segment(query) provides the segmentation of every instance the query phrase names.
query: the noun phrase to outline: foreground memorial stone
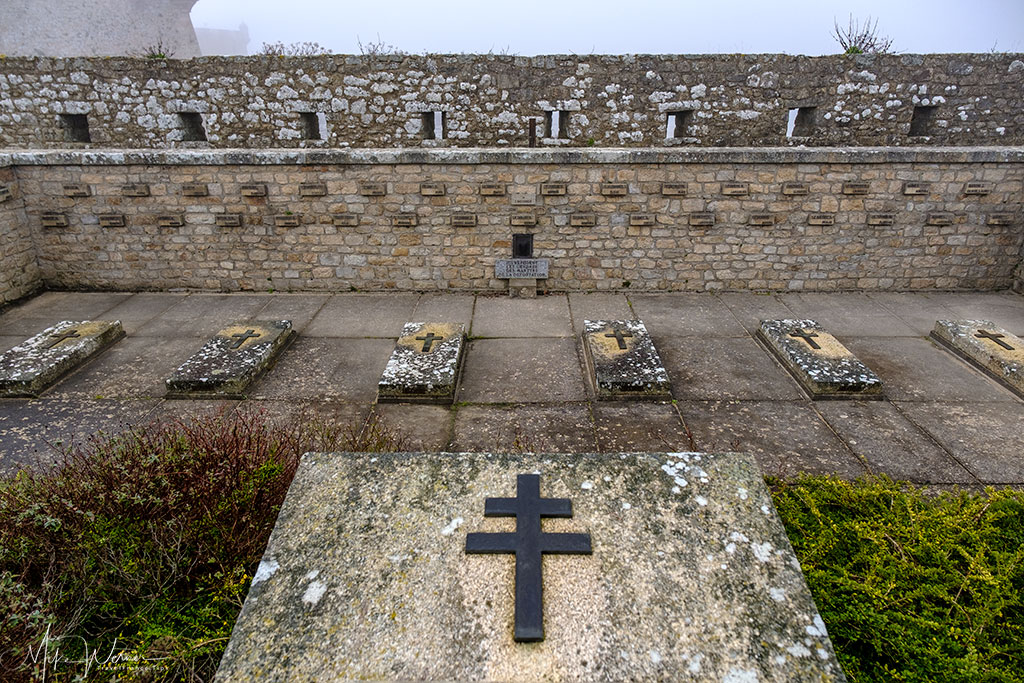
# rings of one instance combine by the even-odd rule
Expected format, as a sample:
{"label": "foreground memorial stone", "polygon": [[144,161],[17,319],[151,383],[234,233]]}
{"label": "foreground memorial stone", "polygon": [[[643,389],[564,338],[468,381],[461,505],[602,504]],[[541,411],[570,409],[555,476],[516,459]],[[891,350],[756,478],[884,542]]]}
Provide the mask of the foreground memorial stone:
{"label": "foreground memorial stone", "polygon": [[631,399],[671,400],[671,390],[667,373],[643,322],[634,320],[596,321],[585,320],[583,336],[588,380],[598,399],[616,400]]}
{"label": "foreground memorial stone", "polygon": [[[379,679],[396,680],[629,680],[842,681],[844,676],[754,459],[745,454],[652,454],[554,455],[309,453],[303,457],[220,666],[217,681]],[[544,641],[524,643],[514,640],[516,560],[511,554],[466,554],[485,535],[504,547],[514,547],[528,522],[506,516],[524,500],[545,518],[543,532],[560,538],[538,541],[585,554],[545,555],[542,562]]]}
{"label": "foreground memorial stone", "polygon": [[465,329],[462,324],[411,322],[405,325],[378,384],[378,402],[391,402],[453,403],[464,354]]}
{"label": "foreground memorial stone", "polygon": [[939,320],[935,325],[931,333],[931,337],[960,357],[984,372],[1024,399],[1024,340],[989,321],[983,320]]}
{"label": "foreground memorial stone", "polygon": [[51,385],[89,360],[123,337],[125,333],[119,321],[62,321],[0,355],[0,397],[35,397]]}
{"label": "foreground memorial stone", "polygon": [[878,376],[853,355],[846,347],[813,320],[782,319],[761,321],[757,336],[791,374],[812,399],[858,399],[879,400],[883,398],[881,381]]}
{"label": "foreground memorial stone", "polygon": [[195,354],[182,364],[166,382],[169,398],[194,398],[205,397],[228,398],[242,398],[248,386],[273,364],[278,356],[294,338],[294,332],[290,320],[277,321],[254,321],[230,326],[220,331]]}

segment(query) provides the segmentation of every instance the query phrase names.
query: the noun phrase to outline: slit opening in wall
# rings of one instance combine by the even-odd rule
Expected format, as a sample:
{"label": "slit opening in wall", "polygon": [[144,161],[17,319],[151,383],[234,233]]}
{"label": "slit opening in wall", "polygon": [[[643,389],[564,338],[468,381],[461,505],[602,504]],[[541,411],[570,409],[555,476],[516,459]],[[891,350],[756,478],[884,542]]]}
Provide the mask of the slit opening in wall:
{"label": "slit opening in wall", "polygon": [[320,112],[299,112],[301,127],[301,131],[304,139],[309,140],[323,140],[326,127],[326,117],[324,113]]}
{"label": "slit opening in wall", "polygon": [[183,133],[183,141],[206,141],[207,138],[201,113],[193,112],[180,112],[178,115]]}
{"label": "slit opening in wall", "polygon": [[927,136],[932,134],[932,123],[937,106],[915,106],[913,112],[910,127],[909,136]]}
{"label": "slit opening in wall", "polygon": [[512,245],[512,258],[533,258],[533,234],[513,234]]}
{"label": "slit opening in wall", "polygon": [[691,130],[693,119],[693,110],[680,110],[666,112],[666,139],[691,137]]}
{"label": "slit opening in wall", "polygon": [[789,109],[786,138],[798,137],[810,137],[815,132],[817,107],[799,107]]}
{"label": "slit opening in wall", "polygon": [[422,112],[422,129],[424,139],[431,140],[435,140],[444,139],[447,125],[446,116],[446,112],[441,111]]}
{"label": "slit opening in wall", "polygon": [[545,112],[545,125],[544,138],[564,139],[568,137],[567,130],[568,129],[569,115],[568,111],[562,110],[550,110]]}
{"label": "slit opening in wall", "polygon": [[87,115],[83,114],[60,114],[59,118],[64,135],[64,142],[90,143],[91,139]]}

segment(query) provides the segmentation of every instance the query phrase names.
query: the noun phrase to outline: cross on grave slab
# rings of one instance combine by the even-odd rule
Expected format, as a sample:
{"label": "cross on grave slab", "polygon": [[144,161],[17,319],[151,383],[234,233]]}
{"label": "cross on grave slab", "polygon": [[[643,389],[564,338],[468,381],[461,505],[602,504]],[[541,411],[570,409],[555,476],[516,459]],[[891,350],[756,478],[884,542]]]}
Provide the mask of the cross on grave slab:
{"label": "cross on grave slab", "polygon": [[817,350],[821,348],[819,344],[812,339],[818,336],[815,332],[808,332],[802,329],[795,332],[789,333],[791,337],[804,339],[811,348]]}
{"label": "cross on grave slab", "polygon": [[517,478],[517,498],[486,498],[484,517],[516,517],[516,529],[515,533],[467,533],[465,553],[480,554],[514,553],[516,557],[515,586],[515,615],[514,640],[518,642],[543,641],[542,554],[592,554],[590,535],[577,533],[546,533],[541,530],[541,517],[572,518],[572,504],[570,499],[545,499],[540,497],[539,474],[520,474]]}
{"label": "cross on grave slab", "polygon": [[260,334],[256,333],[254,329],[248,329],[243,333],[232,334],[231,337],[236,339],[229,348],[233,350],[240,348],[245,341],[251,338],[256,338],[261,336]]}
{"label": "cross on grave slab", "polygon": [[607,333],[603,336],[610,338],[615,338],[618,344],[618,349],[624,350],[628,348],[625,342],[625,338],[630,338],[634,336],[630,332],[619,329],[615,329],[613,333]]}
{"label": "cross on grave slab", "polygon": [[55,340],[48,344],[46,348],[49,349],[53,348],[64,341],[73,338],[78,338],[81,336],[76,329],[70,329],[58,335],[50,335],[50,338]]}
{"label": "cross on grave slab", "polygon": [[437,336],[432,333],[434,332],[430,332],[425,336],[416,337],[416,340],[423,341],[423,345],[420,352],[428,353],[432,350],[432,346],[435,341],[438,342],[444,340],[444,336]]}
{"label": "cross on grave slab", "polygon": [[974,336],[977,338],[987,339],[995,343],[1006,350],[1014,350],[1014,347],[1001,340],[1005,335],[992,332],[985,330],[978,330]]}

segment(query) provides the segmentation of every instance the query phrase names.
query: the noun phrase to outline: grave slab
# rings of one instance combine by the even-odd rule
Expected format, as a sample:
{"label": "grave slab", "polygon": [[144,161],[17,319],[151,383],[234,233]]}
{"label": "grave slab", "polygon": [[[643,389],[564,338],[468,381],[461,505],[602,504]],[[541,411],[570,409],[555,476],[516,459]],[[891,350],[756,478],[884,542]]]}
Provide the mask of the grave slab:
{"label": "grave slab", "polygon": [[263,372],[270,368],[295,335],[290,320],[275,321],[255,321],[243,322],[223,328],[197,352],[180,366],[166,382],[168,398],[244,398],[245,391]]}
{"label": "grave slab", "polygon": [[378,384],[378,402],[409,402],[451,404],[454,400],[464,354],[465,340],[465,327],[456,323],[426,322],[410,322],[405,324]]}
{"label": "grave slab", "polygon": [[[749,455],[680,453],[583,455],[395,454],[309,453],[302,460],[218,670],[217,681],[291,680],[633,680],[844,681],[844,675],[755,462]],[[543,641],[517,643],[514,636],[516,582],[531,575],[511,554],[479,554],[478,542],[500,542],[541,531],[544,549],[576,553],[575,537],[589,535],[590,554],[544,554],[538,563]],[[553,518],[529,522],[506,516],[523,493],[522,475],[538,474],[542,516]]]}
{"label": "grave slab", "polygon": [[799,383],[812,399],[883,399],[882,383],[878,376],[860,361],[842,344],[813,320],[807,319],[762,320],[757,336]]}
{"label": "grave slab", "polygon": [[584,320],[583,340],[587,369],[587,377],[598,400],[671,400],[671,390],[667,373],[642,320]]}
{"label": "grave slab", "polygon": [[36,397],[47,388],[125,336],[120,321],[73,321],[65,320],[54,325],[0,355],[0,397]]}
{"label": "grave slab", "polygon": [[987,320],[938,320],[930,336],[958,356],[981,370],[1019,396],[1024,398],[1024,340]]}

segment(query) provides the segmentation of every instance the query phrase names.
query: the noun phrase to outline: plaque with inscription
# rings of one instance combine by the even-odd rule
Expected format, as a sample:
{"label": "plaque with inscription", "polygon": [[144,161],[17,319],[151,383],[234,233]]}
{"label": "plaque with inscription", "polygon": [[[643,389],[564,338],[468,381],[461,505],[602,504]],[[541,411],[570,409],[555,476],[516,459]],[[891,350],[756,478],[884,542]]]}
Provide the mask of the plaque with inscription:
{"label": "plaque with inscription", "polygon": [[608,197],[617,197],[626,196],[628,193],[628,185],[625,183],[603,183],[600,188],[600,195]]}
{"label": "plaque with inscription", "polygon": [[215,218],[215,224],[219,227],[241,227],[243,221],[241,214],[231,213],[233,214],[218,214]]}
{"label": "plaque with inscription", "polygon": [[748,220],[748,224],[754,226],[770,226],[774,225],[775,221],[774,215],[770,213],[751,213]]}
{"label": "plaque with inscription", "polygon": [[439,182],[425,182],[420,184],[420,196],[444,196],[446,193],[446,184]]}
{"label": "plaque with inscription", "polygon": [[596,218],[596,214],[586,213],[575,213],[570,215],[570,225],[573,227],[595,227],[597,222]]}
{"label": "plaque with inscription", "polygon": [[939,226],[951,225],[954,221],[955,215],[950,212],[935,212],[927,214],[926,222],[928,225]]}
{"label": "plaque with inscription", "polygon": [[741,182],[723,182],[721,186],[721,194],[725,196],[745,196],[749,194],[749,184]]}
{"label": "plaque with inscription", "polygon": [[540,189],[540,194],[543,196],[563,196],[567,194],[567,184],[562,182],[550,182],[541,184]]}
{"label": "plaque with inscription", "polygon": [[40,214],[40,222],[42,227],[47,228],[63,228],[68,227],[68,219],[66,215],[55,212],[44,212]]}
{"label": "plaque with inscription", "polygon": [[924,196],[929,194],[931,189],[931,183],[922,181],[908,181],[903,184],[903,194],[909,196]]}
{"label": "plaque with inscription", "polygon": [[417,215],[412,213],[404,213],[393,216],[392,221],[393,226],[398,227],[415,227],[418,223]]}
{"label": "plaque with inscription", "polygon": [[477,215],[473,213],[459,213],[451,215],[451,223],[453,227],[475,227],[478,222]]}
{"label": "plaque with inscription", "polygon": [[300,197],[319,197],[327,195],[327,186],[323,183],[303,183],[299,185],[299,193]]}
{"label": "plaque with inscription", "polygon": [[134,184],[127,184],[121,187],[121,192],[122,196],[129,197],[147,197],[151,194],[149,184],[136,183]]}
{"label": "plaque with inscription", "polygon": [[63,192],[65,197],[79,198],[91,196],[91,187],[87,184],[65,184],[63,187]]}
{"label": "plaque with inscription", "polygon": [[510,225],[518,227],[531,227],[537,225],[537,218],[536,214],[530,213],[518,213],[510,215]]}
{"label": "plaque with inscription", "polygon": [[656,224],[655,216],[652,214],[630,214],[629,219],[629,225],[636,227],[650,227]]}
{"label": "plaque with inscription", "polygon": [[832,226],[835,222],[835,214],[829,213],[812,213],[808,215],[807,222],[809,225],[816,226]]}
{"label": "plaque with inscription", "polygon": [[789,196],[804,196],[809,194],[809,184],[804,182],[786,182],[782,184],[782,194]]}
{"label": "plaque with inscription", "polygon": [[988,225],[999,226],[1010,226],[1014,224],[1015,220],[1014,214],[1010,213],[993,213],[988,216],[987,223]]}
{"label": "plaque with inscription", "polygon": [[157,216],[157,222],[160,227],[172,228],[175,227],[182,227],[184,224],[184,217],[180,214],[163,214]]}
{"label": "plaque with inscription", "polygon": [[463,325],[455,323],[431,322],[410,322],[405,324],[378,384],[378,402],[409,402],[443,404],[451,404],[455,399],[456,389],[464,355],[465,330]]}
{"label": "plaque with inscription", "polygon": [[480,185],[480,195],[485,196],[506,196],[506,185],[502,183],[485,183]]}
{"label": "plaque with inscription", "polygon": [[111,228],[126,227],[126,218],[123,214],[113,213],[109,213],[107,214],[99,214],[97,217],[100,227],[107,228]]}
{"label": "plaque with inscription", "polygon": [[696,227],[707,227],[715,225],[715,214],[710,212],[698,212],[689,214],[688,221],[688,225]]}
{"label": "plaque with inscription", "polygon": [[182,196],[191,197],[202,197],[209,196],[209,189],[207,183],[188,183],[182,185]]}
{"label": "plaque with inscription", "polygon": [[688,192],[688,184],[683,182],[670,182],[668,183],[663,183],[661,187],[661,192],[663,196],[686,196]]}
{"label": "plaque with inscription", "polygon": [[598,400],[671,400],[671,390],[667,373],[643,322],[636,320],[584,320],[583,340],[588,382]]}
{"label": "plaque with inscription", "polygon": [[509,196],[509,203],[513,206],[533,206],[537,204],[537,195],[533,192],[523,192],[513,191]]}
{"label": "plaque with inscription", "polygon": [[254,198],[267,196],[267,186],[264,184],[248,184],[240,186],[240,196]]}
{"label": "plaque with inscription", "polygon": [[930,336],[959,357],[978,368],[1020,397],[1024,398],[1024,340],[987,320],[939,320],[935,324]]}
{"label": "plaque with inscription", "polygon": [[337,214],[333,216],[332,221],[333,225],[340,227],[355,227],[359,225],[360,220],[358,215],[350,213],[343,213],[341,214]]}
{"label": "plaque with inscription", "polygon": [[529,259],[500,259],[495,262],[495,278],[500,279],[544,279],[548,277],[549,267],[549,260],[541,258],[533,258]]}
{"label": "plaque with inscription", "polygon": [[970,181],[965,184],[963,191],[963,195],[974,196],[982,196],[990,194],[993,190],[993,184],[988,182],[976,181]]}
{"label": "plaque with inscription", "polygon": [[0,203],[5,202],[11,199],[12,195],[11,190],[9,185],[0,185]]}
{"label": "plaque with inscription", "polygon": [[869,182],[853,181],[848,182],[844,182],[842,186],[842,194],[849,195],[864,195],[868,194],[870,187]]}
{"label": "plaque with inscription", "polygon": [[299,227],[301,224],[301,214],[284,214],[282,215],[276,215],[274,218],[275,225],[278,227]]}
{"label": "plaque with inscription", "polygon": [[867,215],[867,225],[874,226],[890,226],[895,224],[895,214],[887,212],[872,212]]}
{"label": "plaque with inscription", "polygon": [[387,185],[383,182],[365,182],[359,184],[359,194],[362,196],[385,196],[387,193]]}

